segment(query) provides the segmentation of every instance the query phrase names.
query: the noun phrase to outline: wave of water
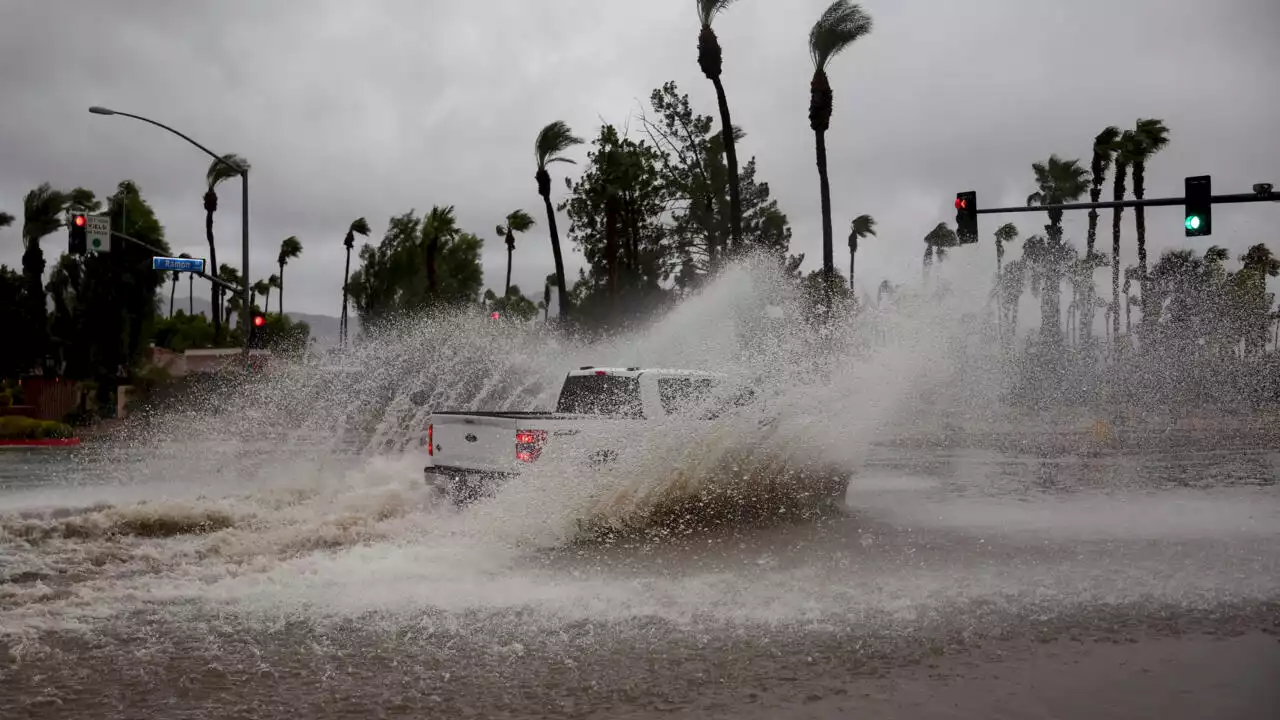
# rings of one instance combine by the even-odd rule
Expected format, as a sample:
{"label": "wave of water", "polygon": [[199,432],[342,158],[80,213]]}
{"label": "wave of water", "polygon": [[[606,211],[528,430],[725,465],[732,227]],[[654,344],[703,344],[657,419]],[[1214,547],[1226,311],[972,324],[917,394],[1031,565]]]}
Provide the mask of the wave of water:
{"label": "wave of water", "polygon": [[[939,404],[958,417],[980,417],[989,410],[983,375],[954,386],[955,358],[973,332],[960,313],[975,303],[962,293],[946,306],[929,305],[870,322],[841,314],[829,323],[814,322],[812,311],[773,270],[748,264],[733,269],[649,327],[600,341],[565,339],[536,325],[516,326],[453,314],[409,322],[393,338],[362,345],[341,360],[341,367],[290,364],[252,382],[210,389],[147,414],[115,440],[85,450],[81,467],[65,469],[63,480],[0,497],[0,632],[27,636],[45,629],[88,628],[137,608],[221,607],[226,610],[349,615],[372,611],[482,612],[533,607],[555,617],[775,620],[891,612],[912,614],[957,598],[1002,595],[1021,582],[1043,597],[1106,598],[1166,590],[1182,566],[1162,556],[1121,569],[1054,557],[1055,569],[1015,554],[992,561],[976,551],[950,563],[912,563],[872,531],[860,532],[855,547],[828,548],[786,568],[778,564],[797,542],[763,548],[738,533],[698,540],[711,520],[767,538],[767,521],[786,523],[806,510],[788,501],[859,468],[873,442],[902,428],[938,420]],[[431,409],[545,409],[551,407],[566,369],[582,365],[702,368],[727,372],[757,390],[757,410],[708,422],[671,420],[626,438],[619,462],[603,470],[542,463],[489,500],[459,512],[441,503],[422,481],[421,428]],[[750,556],[699,570],[679,567],[628,575],[608,549],[639,528],[652,548],[704,543],[739,544]],[[1225,580],[1217,567],[1178,580],[1177,592],[1213,595]],[[1232,592],[1264,594],[1276,588],[1261,572],[1244,583],[1231,573]],[[424,407],[410,401],[415,390],[430,396]],[[762,428],[758,415],[776,419]]]}

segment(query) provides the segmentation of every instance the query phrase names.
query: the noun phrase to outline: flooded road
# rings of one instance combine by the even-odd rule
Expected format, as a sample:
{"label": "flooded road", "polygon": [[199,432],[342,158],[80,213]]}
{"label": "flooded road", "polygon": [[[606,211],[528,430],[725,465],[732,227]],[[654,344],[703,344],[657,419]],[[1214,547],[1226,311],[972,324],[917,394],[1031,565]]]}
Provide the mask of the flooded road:
{"label": "flooded road", "polygon": [[565,542],[557,533],[576,499],[560,492],[514,493],[461,513],[439,506],[420,484],[420,460],[308,454],[265,460],[246,447],[220,447],[196,454],[186,445],[78,465],[30,454],[0,454],[0,718],[448,717],[703,718],[1051,717],[1274,718],[1280,704],[1280,464],[1273,449],[1041,458],[972,451],[921,453],[877,448],[851,479],[844,509],[821,516],[706,529],[672,526],[637,535]]}

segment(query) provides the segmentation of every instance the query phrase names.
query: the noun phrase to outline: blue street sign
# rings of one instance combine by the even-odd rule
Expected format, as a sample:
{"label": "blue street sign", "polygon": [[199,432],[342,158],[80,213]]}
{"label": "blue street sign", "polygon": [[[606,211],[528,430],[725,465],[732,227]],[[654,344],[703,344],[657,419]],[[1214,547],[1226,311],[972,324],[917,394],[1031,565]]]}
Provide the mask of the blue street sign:
{"label": "blue street sign", "polygon": [[203,273],[205,264],[204,259],[196,258],[158,257],[153,257],[153,270],[162,271],[169,271]]}

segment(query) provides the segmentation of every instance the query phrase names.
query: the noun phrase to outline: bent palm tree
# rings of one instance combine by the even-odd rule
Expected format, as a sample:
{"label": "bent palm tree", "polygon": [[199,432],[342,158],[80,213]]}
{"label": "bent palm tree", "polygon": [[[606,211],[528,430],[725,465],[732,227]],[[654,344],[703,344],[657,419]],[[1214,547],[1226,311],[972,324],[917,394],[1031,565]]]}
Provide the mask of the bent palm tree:
{"label": "bent palm tree", "polygon": [[735,249],[739,249],[742,241],[742,209],[738,162],[736,152],[736,140],[726,96],[721,78],[722,70],[722,50],[716,34],[711,26],[713,19],[736,0],[695,0],[701,26],[698,39],[698,64],[703,73],[713,84],[716,93],[721,123],[725,157],[727,166],[730,204],[730,225],[731,239]]}
{"label": "bent palm tree", "polygon": [[271,290],[280,288],[281,284],[280,277],[275,274],[271,274],[266,281],[267,285],[267,291],[264,295],[264,301],[263,308],[264,312],[269,311],[269,298]]}
{"label": "bent palm tree", "polygon": [[553,206],[550,200],[550,176],[546,166],[558,162],[576,164],[573,160],[562,155],[568,149],[583,142],[581,138],[575,137],[567,124],[562,121],[555,121],[542,128],[535,141],[535,158],[538,166],[535,175],[539,194],[543,199],[547,216],[556,274],[558,293],[559,315],[563,320],[569,316],[569,303],[563,262]]}
{"label": "bent palm tree", "polygon": [[251,301],[255,306],[257,303],[257,297],[260,295],[266,297],[270,290],[270,286],[266,280],[257,280],[251,287]]}
{"label": "bent palm tree", "polygon": [[[223,162],[216,160],[212,161],[206,173],[207,190],[203,197],[203,204],[206,214],[205,224],[206,238],[209,248],[209,258],[208,267],[212,274],[219,266],[217,262],[215,239],[213,225],[214,214],[218,208],[218,197],[216,189],[221,183],[240,174],[234,171],[228,164],[247,170],[251,168],[247,160],[235,154],[222,155]],[[221,336],[222,326],[220,309],[222,290],[217,284],[211,282],[211,299],[215,341]]]}
{"label": "bent palm tree", "polygon": [[874,218],[866,213],[858,216],[851,221],[850,230],[848,241],[850,252],[850,271],[849,282],[851,292],[854,287],[855,265],[859,239],[871,236],[876,236],[875,226],[876,222]]}
{"label": "bent palm tree", "polygon": [[[1120,337],[1121,272],[1120,268],[1122,207],[1113,208],[1112,231],[1112,332],[1113,340]],[[1125,130],[1115,144],[1113,190],[1113,201],[1120,202],[1124,199],[1127,172],[1133,161],[1135,146],[1133,131]],[[1126,337],[1128,333],[1128,323],[1126,319]],[[1125,290],[1126,299],[1129,291]]]}
{"label": "bent palm tree", "polygon": [[290,236],[282,241],[277,259],[279,270],[279,314],[283,316],[283,280],[284,270],[289,260],[299,257],[302,253],[303,247],[299,240],[296,236]]}
{"label": "bent palm tree", "polygon": [[502,224],[495,227],[499,237],[504,238],[508,253],[508,262],[504,292],[504,298],[510,295],[513,254],[515,247],[515,232],[526,232],[535,225],[533,218],[521,208],[507,215],[505,228]]}
{"label": "bent palm tree", "polygon": [[997,267],[997,278],[999,278],[1002,268],[1005,251],[1004,247],[1006,243],[1011,243],[1017,240],[1018,234],[1018,230],[1015,224],[1008,222],[1000,226],[994,233],[996,251]]}
{"label": "bent palm tree", "polygon": [[[356,234],[366,237],[372,232],[367,220],[362,216],[351,223],[344,237],[345,258],[342,305],[340,317],[340,345],[345,347],[347,338],[349,317],[348,313],[349,293],[349,270],[351,253],[354,245],[354,238]],[[270,292],[270,284],[266,291]]]}
{"label": "bent palm tree", "polygon": [[858,39],[868,34],[872,28],[872,20],[859,5],[843,0],[835,0],[812,27],[809,38],[809,47],[814,69],[812,78],[809,114],[810,125],[815,135],[815,149],[820,185],[823,249],[823,273],[829,278],[834,275],[833,237],[830,194],[825,137],[833,110],[833,92],[825,69],[834,57]]}
{"label": "bent palm tree", "polygon": [[[1108,126],[1094,138],[1091,162],[1091,177],[1090,200],[1095,204],[1099,202],[1106,175],[1114,160],[1121,133],[1116,126]],[[1091,209],[1088,215],[1088,229],[1086,251],[1086,256],[1093,256],[1099,215],[1096,209]]]}
{"label": "bent palm tree", "polygon": [[[1132,164],[1134,197],[1139,200],[1143,199],[1145,192],[1145,166],[1152,157],[1167,146],[1169,141],[1169,131],[1161,119],[1138,119],[1133,132]],[[1149,327],[1155,318],[1147,303],[1149,294],[1145,287],[1148,266],[1145,238],[1145,209],[1140,206],[1134,207],[1139,273],[1139,282],[1143,325]]]}

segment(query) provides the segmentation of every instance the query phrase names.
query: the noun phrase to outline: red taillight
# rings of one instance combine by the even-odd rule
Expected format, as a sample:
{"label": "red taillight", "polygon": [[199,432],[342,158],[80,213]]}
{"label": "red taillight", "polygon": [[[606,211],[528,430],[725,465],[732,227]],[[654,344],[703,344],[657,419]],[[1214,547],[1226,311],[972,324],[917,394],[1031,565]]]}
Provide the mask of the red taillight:
{"label": "red taillight", "polygon": [[426,444],[428,448],[428,452],[429,456],[433,456],[434,452],[433,431],[433,424],[428,424],[426,435]]}
{"label": "red taillight", "polygon": [[516,435],[516,459],[521,462],[532,462],[538,459],[548,433],[544,430],[517,430]]}
{"label": "red taillight", "polygon": [[595,370],[595,375],[600,376],[604,376],[608,374],[607,371],[601,370],[597,370],[596,372]]}

